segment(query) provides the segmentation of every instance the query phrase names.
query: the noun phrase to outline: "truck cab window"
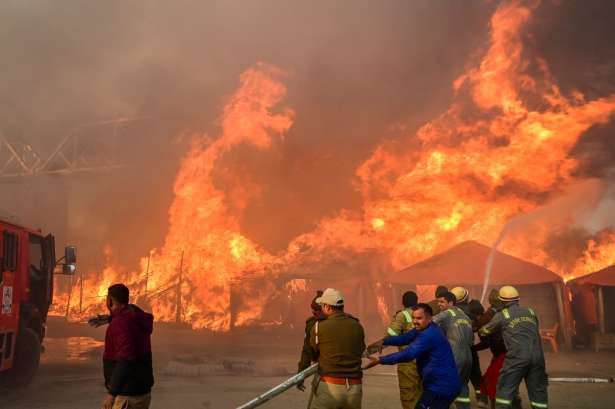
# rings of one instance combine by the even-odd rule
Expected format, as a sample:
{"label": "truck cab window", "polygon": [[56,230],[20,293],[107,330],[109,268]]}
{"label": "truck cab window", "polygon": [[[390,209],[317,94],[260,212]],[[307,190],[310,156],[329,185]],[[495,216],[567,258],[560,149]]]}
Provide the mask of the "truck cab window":
{"label": "truck cab window", "polygon": [[2,271],[15,271],[17,266],[17,249],[18,239],[17,234],[8,231],[4,231],[2,235],[3,241],[1,259],[2,257]]}
{"label": "truck cab window", "polygon": [[31,301],[39,308],[43,306],[46,298],[46,292],[48,275],[44,265],[42,242],[42,238],[31,234],[29,238],[28,255],[28,268],[30,279],[30,291]]}
{"label": "truck cab window", "polygon": [[40,279],[43,278],[43,261],[42,242],[40,238],[35,236],[30,236],[29,245],[29,264],[30,274],[32,278]]}

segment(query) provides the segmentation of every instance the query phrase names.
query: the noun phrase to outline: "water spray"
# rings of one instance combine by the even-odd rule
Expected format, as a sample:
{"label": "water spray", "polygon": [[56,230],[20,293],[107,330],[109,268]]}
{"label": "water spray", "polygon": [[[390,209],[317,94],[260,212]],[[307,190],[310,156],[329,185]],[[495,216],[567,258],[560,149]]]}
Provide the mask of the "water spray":
{"label": "water spray", "polygon": [[504,227],[500,233],[497,239],[494,243],[492,247],[487,261],[482,292],[480,300],[481,303],[484,303],[485,298],[490,280],[491,275],[493,267],[493,264],[497,249],[506,236],[511,227],[519,221],[522,217],[518,217],[510,220]]}

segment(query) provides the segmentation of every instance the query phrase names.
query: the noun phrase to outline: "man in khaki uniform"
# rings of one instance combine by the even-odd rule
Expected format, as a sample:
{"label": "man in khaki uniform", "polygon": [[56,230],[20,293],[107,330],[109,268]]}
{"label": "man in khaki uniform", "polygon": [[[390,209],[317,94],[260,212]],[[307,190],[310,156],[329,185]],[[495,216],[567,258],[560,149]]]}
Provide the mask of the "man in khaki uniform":
{"label": "man in khaki uniform", "polygon": [[[397,364],[397,370],[401,404],[403,409],[414,409],[422,393],[422,385],[415,361],[410,361]],[[404,309],[396,313],[394,319],[387,328],[386,332],[386,336],[397,336],[407,332],[414,328],[412,321],[412,309],[418,304],[418,298],[416,293],[412,291],[407,291],[402,298],[402,302]],[[403,346],[399,348],[400,352],[408,346]]]}
{"label": "man in khaki uniform", "polygon": [[[316,299],[322,296],[323,292],[324,291],[318,290],[315,297],[312,299],[311,304],[312,316],[306,320],[304,341],[298,366],[298,373],[306,369],[316,361],[316,356],[315,352],[310,344],[310,333],[316,322],[323,320],[326,318],[322,312],[322,309],[320,305],[316,303]],[[305,385],[302,380],[297,386],[298,390],[305,391]],[[314,378],[316,381],[317,377]]]}
{"label": "man in khaki uniform", "polygon": [[316,354],[319,365],[318,372],[320,380],[314,389],[314,396],[310,409],[360,409],[362,401],[362,356],[365,349],[364,334],[363,328],[357,319],[348,314],[344,313],[344,298],[339,291],[329,288],[324,291],[322,296],[315,301],[321,305],[323,314],[327,317],[325,320],[316,322],[310,333],[310,343]]}

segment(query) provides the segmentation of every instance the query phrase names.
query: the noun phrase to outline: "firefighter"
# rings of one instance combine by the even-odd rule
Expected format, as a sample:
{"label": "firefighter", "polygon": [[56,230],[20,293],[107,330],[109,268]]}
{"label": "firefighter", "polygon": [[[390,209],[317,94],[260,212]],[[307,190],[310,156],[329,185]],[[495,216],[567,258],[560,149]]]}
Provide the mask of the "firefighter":
{"label": "firefighter", "polygon": [[461,391],[455,400],[456,408],[470,408],[470,400],[468,384],[472,363],[472,355],[471,351],[473,344],[474,337],[472,329],[472,324],[469,318],[461,309],[456,306],[456,297],[452,292],[448,292],[441,295],[438,300],[441,312],[433,317],[433,321],[443,329],[451,346],[461,383]]}
{"label": "firefighter", "polygon": [[[473,350],[480,351],[489,348],[492,354],[492,359],[481,381],[481,394],[489,399],[491,408],[495,407],[496,392],[497,384],[506,353],[506,348],[502,336],[502,332],[498,331],[486,336],[480,336],[480,342],[474,346]],[[496,313],[502,309],[502,304],[499,298],[498,290],[492,289],[488,296],[490,307],[473,322],[476,331],[489,322],[494,317]],[[513,400],[512,409],[522,409],[521,399],[517,390],[516,396]]]}
{"label": "firefighter", "polygon": [[314,397],[310,409],[329,409],[333,408],[360,409],[362,401],[362,356],[365,349],[363,328],[357,319],[348,314],[344,313],[344,298],[339,291],[329,288],[324,291],[322,296],[317,298],[315,302],[322,306],[322,312],[327,318],[322,321],[316,321],[310,333],[310,345],[316,353],[318,365],[319,382],[314,389]]}
{"label": "firefighter", "polygon": [[[469,291],[463,287],[454,287],[451,291],[457,299],[456,306],[465,312],[472,322],[474,330],[476,319],[486,311],[479,301],[474,299],[470,299]],[[472,348],[472,366],[470,374],[470,380],[475,392],[477,402],[480,407],[487,407],[488,397],[481,393],[481,383],[482,375],[479,356],[476,350]]]}
{"label": "firefighter", "polygon": [[[305,325],[305,333],[303,346],[302,348],[300,360],[298,364],[298,373],[308,368],[312,363],[316,361],[316,354],[310,344],[310,333],[316,322],[324,320],[326,318],[323,313],[320,305],[316,303],[316,299],[322,295],[324,291],[318,290],[315,297],[311,301],[311,305],[312,316],[307,319]],[[297,388],[302,391],[305,391],[305,386],[304,381],[297,384]],[[318,380],[317,376],[313,376],[312,392]],[[313,398],[313,393],[310,394],[310,405]],[[310,406],[308,403],[308,409]]]}
{"label": "firefighter", "polygon": [[[403,409],[414,409],[422,393],[421,379],[418,373],[415,360],[407,362],[400,362],[397,366],[397,370],[401,404]],[[387,328],[386,336],[398,336],[413,329],[412,318],[412,309],[418,304],[418,297],[416,293],[412,291],[408,291],[402,295],[402,302],[404,309],[396,313],[394,319]],[[405,349],[405,346],[400,346],[399,351]]]}
{"label": "firefighter", "polygon": [[479,330],[480,336],[487,336],[501,330],[507,352],[499,376],[496,392],[496,409],[507,409],[511,408],[521,382],[524,378],[531,405],[535,409],[548,408],[547,375],[545,369],[545,360],[539,330],[538,318],[532,308],[524,308],[519,305],[520,296],[517,290],[511,286],[505,286],[499,289],[499,299],[502,303],[503,309],[495,314],[491,321]]}

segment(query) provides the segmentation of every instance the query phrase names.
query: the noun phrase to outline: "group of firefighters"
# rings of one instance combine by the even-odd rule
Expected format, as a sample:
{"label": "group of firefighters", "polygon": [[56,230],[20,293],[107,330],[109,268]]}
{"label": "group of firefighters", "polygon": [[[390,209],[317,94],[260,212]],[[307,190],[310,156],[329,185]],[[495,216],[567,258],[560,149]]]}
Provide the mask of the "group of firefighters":
{"label": "group of firefighters", "polygon": [[[378,365],[397,365],[397,371],[402,409],[448,409],[452,406],[461,409],[471,408],[469,383],[472,384],[479,407],[502,409],[522,408],[518,385],[525,380],[532,409],[548,408],[547,375],[537,316],[531,308],[519,306],[519,292],[512,285],[492,290],[489,296],[489,308],[485,309],[479,301],[470,299],[468,290],[462,287],[448,288],[438,286],[434,300],[420,304],[416,292],[408,291],[402,297],[403,309],[397,313],[388,327],[384,338],[366,346],[363,327],[356,318],[344,312],[344,298],[340,292],[331,288],[318,292],[311,305],[313,315],[306,321],[305,338],[298,370],[302,371],[315,362],[319,364],[318,373],[312,381],[308,409],[361,409],[363,371]],[[481,373],[478,351],[490,348],[493,356],[486,372]],[[399,352],[377,357],[372,356],[377,352],[381,353],[385,346],[398,346]],[[303,382],[296,386],[301,390],[307,389]],[[362,358],[368,358],[370,362],[363,366]],[[475,333],[480,341],[475,344]]]}

